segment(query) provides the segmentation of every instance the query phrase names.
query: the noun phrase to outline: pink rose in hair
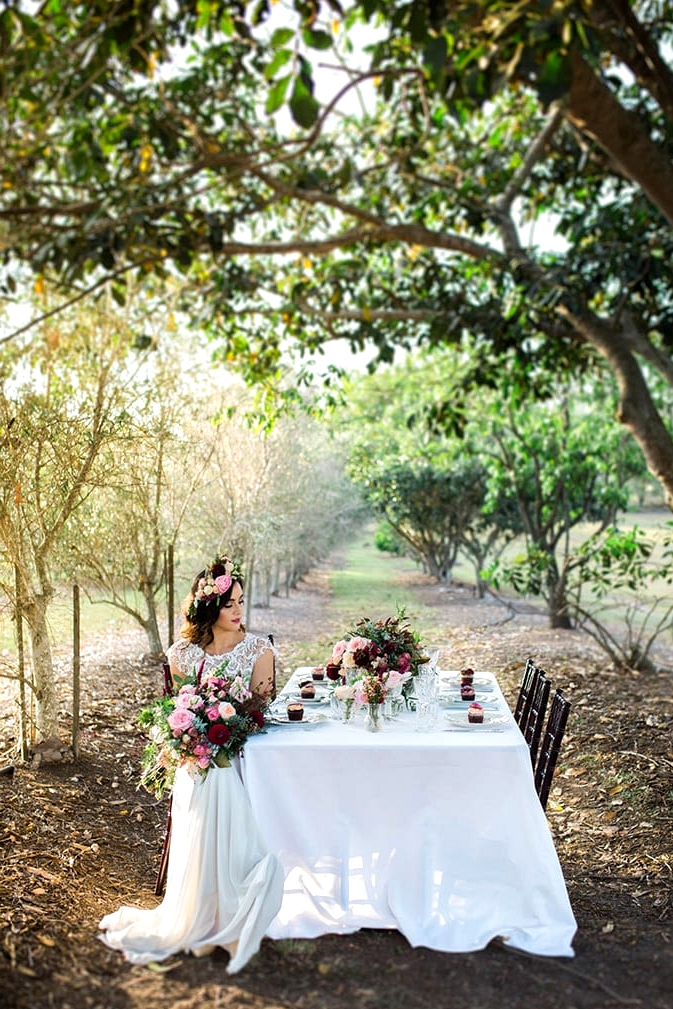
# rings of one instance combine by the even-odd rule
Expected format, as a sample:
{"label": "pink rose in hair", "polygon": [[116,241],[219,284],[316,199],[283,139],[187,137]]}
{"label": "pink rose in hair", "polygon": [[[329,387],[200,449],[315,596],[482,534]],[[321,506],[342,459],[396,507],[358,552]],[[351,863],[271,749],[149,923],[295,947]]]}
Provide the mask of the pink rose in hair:
{"label": "pink rose in hair", "polygon": [[232,577],[228,574],[223,574],[214,579],[214,583],[217,593],[221,595],[227,592],[232,584]]}

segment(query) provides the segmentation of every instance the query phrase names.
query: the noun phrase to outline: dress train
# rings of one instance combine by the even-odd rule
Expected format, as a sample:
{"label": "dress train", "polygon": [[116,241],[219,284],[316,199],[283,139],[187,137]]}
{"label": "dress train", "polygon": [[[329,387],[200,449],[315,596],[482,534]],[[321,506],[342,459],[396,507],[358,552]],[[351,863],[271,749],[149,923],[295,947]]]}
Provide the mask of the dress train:
{"label": "dress train", "polygon": [[262,939],[281,906],[284,882],[282,869],[276,857],[265,849],[246,793],[236,768],[232,766],[227,768],[211,768],[204,778],[193,778],[186,767],[178,768],[173,789],[172,834],[165,895],[161,904],[151,910],[125,906],[103,918],[99,924],[102,940],[112,948],[122,951],[130,963],[139,964],[162,960],[181,951],[203,956],[219,945],[232,955],[226,970],[230,975],[240,970],[259,949]]}

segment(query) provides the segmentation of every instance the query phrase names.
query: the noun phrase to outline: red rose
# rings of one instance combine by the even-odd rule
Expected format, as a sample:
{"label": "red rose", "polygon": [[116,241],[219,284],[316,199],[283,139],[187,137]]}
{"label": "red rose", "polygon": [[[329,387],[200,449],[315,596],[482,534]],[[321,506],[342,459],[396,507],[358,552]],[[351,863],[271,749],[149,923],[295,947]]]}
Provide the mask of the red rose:
{"label": "red rose", "polygon": [[217,723],[210,726],[207,732],[208,740],[215,745],[222,746],[229,740],[231,734],[229,728],[225,725],[221,723]]}
{"label": "red rose", "polygon": [[264,716],[262,712],[258,710],[253,710],[250,714],[250,718],[254,721],[257,726],[261,728],[264,726]]}

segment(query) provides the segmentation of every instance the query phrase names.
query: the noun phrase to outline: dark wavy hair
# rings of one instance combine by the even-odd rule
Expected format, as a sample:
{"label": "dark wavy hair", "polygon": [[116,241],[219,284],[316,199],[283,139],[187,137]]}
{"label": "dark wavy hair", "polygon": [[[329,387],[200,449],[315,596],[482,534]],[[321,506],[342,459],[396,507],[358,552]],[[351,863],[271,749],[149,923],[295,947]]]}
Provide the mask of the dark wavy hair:
{"label": "dark wavy hair", "polygon": [[[241,575],[236,576],[226,591],[208,601],[201,601],[195,606],[195,594],[201,579],[210,575],[214,577],[225,573],[225,568],[215,564],[201,571],[195,576],[188,595],[183,602],[182,609],[184,617],[184,622],[180,632],[181,637],[205,649],[214,639],[213,626],[217,620],[222,607],[229,602],[234,587],[237,583],[243,590],[244,584]],[[242,624],[242,630],[246,629]]]}

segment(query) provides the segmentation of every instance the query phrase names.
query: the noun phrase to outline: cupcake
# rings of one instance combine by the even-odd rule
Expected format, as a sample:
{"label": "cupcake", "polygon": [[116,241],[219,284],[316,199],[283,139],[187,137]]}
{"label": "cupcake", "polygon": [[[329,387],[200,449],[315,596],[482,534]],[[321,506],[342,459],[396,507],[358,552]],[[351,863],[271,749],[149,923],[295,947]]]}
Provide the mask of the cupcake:
{"label": "cupcake", "polygon": [[312,679],[315,681],[323,681],[325,674],[325,668],[321,666],[312,669]]}
{"label": "cupcake", "polygon": [[474,701],[475,697],[475,692],[473,687],[469,684],[462,684],[460,690],[461,700],[466,701]]}
{"label": "cupcake", "polygon": [[482,705],[477,702],[472,702],[468,708],[468,722],[473,723],[483,723],[484,717],[484,711]]}
{"label": "cupcake", "polygon": [[461,675],[461,684],[472,684],[474,677],[474,670],[468,667],[468,668],[461,670],[460,677]]}
{"label": "cupcake", "polygon": [[303,699],[314,699],[316,695],[316,691],[315,687],[313,683],[309,682],[301,686],[300,690],[300,694]]}
{"label": "cupcake", "polygon": [[298,702],[292,702],[287,705],[287,715],[289,721],[300,721],[303,719],[304,709],[303,705]]}

